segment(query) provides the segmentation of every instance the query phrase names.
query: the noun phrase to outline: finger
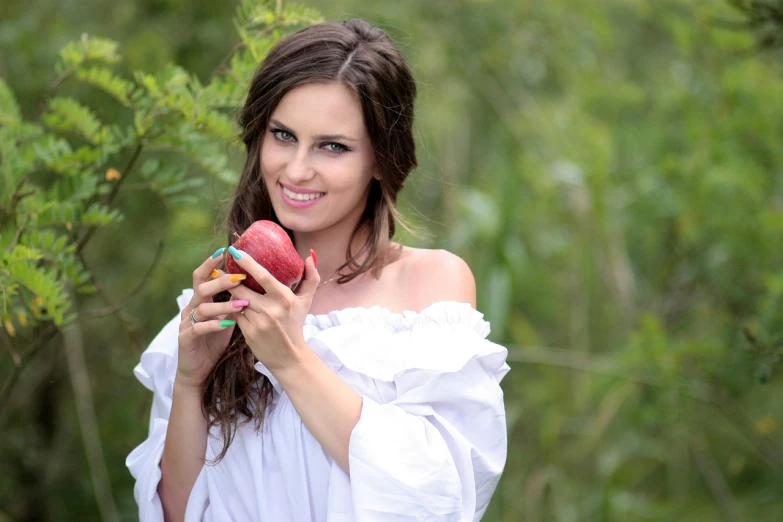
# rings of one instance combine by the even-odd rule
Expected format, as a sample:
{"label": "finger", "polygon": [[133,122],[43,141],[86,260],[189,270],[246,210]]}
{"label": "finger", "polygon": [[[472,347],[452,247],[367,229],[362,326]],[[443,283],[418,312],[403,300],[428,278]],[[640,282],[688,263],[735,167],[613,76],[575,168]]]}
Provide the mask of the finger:
{"label": "finger", "polygon": [[[241,267],[252,277],[256,280],[270,297],[279,297],[286,294],[284,293],[291,290],[287,287],[272,276],[269,271],[258,263],[248,254],[231,246],[229,250],[235,257],[236,263]],[[240,256],[238,260],[236,254]]]}
{"label": "finger", "polygon": [[[248,300],[250,303],[249,307],[254,308],[254,304],[269,296],[263,296],[244,285],[240,284],[227,290],[232,295],[232,299]],[[254,309],[259,309],[257,305]]]}
{"label": "finger", "polygon": [[220,265],[223,260],[223,254],[226,248],[219,248],[197,268],[193,271],[193,284],[192,288],[196,289],[198,285],[209,279],[210,274]]}
{"label": "finger", "polygon": [[212,320],[198,322],[192,325],[191,331],[193,336],[199,336],[224,330],[234,328],[236,321],[229,319],[216,319]]}
{"label": "finger", "polygon": [[230,290],[240,285],[242,281],[247,277],[243,274],[227,274],[219,270],[214,270],[211,275],[216,275],[216,278],[200,284],[194,288],[194,292],[198,297],[198,301],[196,305],[203,303],[210,302],[215,295],[226,290]]}
{"label": "finger", "polygon": [[232,300],[227,302],[203,303],[197,306],[194,312],[195,319],[200,322],[216,319],[222,319],[232,314],[237,313],[246,308],[250,303],[246,300]]}
{"label": "finger", "polygon": [[297,287],[295,293],[299,297],[308,298],[312,298],[321,280],[320,275],[316,267],[314,258],[311,252],[311,256],[305,260],[305,269],[303,278]]}
{"label": "finger", "polygon": [[250,320],[248,316],[256,313],[249,308],[246,308],[241,311],[235,314],[235,318],[237,325],[243,332],[247,331],[247,328],[250,324]]}

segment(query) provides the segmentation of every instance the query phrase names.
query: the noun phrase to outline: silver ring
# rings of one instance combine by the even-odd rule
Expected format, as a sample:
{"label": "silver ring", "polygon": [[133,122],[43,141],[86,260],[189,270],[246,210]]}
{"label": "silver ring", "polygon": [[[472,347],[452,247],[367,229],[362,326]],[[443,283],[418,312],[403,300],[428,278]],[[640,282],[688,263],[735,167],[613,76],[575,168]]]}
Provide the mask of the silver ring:
{"label": "silver ring", "polygon": [[195,312],[195,308],[190,311],[189,317],[191,325],[195,325],[198,321],[199,322],[195,317],[194,312]]}

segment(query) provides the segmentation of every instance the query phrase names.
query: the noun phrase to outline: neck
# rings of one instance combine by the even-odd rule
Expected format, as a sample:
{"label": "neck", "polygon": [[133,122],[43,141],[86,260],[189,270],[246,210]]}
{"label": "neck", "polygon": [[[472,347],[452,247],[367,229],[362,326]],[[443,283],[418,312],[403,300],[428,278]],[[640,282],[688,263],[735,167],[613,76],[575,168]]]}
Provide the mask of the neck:
{"label": "neck", "polygon": [[[313,249],[316,253],[318,264],[318,269],[322,282],[337,276],[337,269],[348,261],[346,254],[349,240],[354,226],[352,223],[349,227],[345,226],[335,227],[314,232],[294,232],[295,243],[298,252],[304,260],[310,255],[309,249]],[[369,234],[369,226],[364,225],[353,241],[352,252],[357,253]],[[363,262],[364,254],[356,261]]]}

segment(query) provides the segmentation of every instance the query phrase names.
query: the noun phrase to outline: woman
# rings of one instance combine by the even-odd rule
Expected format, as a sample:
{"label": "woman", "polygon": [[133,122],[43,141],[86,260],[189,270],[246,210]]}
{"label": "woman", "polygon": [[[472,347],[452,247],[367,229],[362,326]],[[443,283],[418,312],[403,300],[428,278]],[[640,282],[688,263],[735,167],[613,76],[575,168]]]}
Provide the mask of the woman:
{"label": "woman", "polygon": [[506,423],[500,381],[507,371],[506,349],[487,340],[489,325],[475,309],[475,281],[468,266],[452,253],[411,248],[395,243],[396,196],[416,162],[412,132],[415,84],[407,65],[386,33],[360,20],[315,25],[285,38],[269,54],[254,77],[239,118],[248,155],[228,217],[229,239],[260,218],[275,221],[285,228],[305,262],[305,275],[294,291],[280,283],[250,257],[230,246],[227,252],[267,290],[263,295],[249,289],[236,277],[218,270],[225,250],[220,249],[193,272],[193,287],[177,298],[181,313],[165,326],[144,353],[134,373],[154,395],[149,437],[127,457],[142,521],[176,520],[253,521],[473,521],[482,518],[506,460]]}

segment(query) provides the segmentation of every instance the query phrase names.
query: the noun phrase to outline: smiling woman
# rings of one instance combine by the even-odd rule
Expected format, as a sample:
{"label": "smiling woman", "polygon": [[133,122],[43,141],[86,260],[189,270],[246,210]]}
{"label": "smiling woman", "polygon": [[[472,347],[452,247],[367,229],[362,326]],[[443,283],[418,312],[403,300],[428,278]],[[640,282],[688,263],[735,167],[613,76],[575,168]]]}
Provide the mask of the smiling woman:
{"label": "smiling woman", "polygon": [[[239,120],[248,157],[227,217],[229,242],[261,219],[280,224],[304,262],[304,276],[294,290],[275,280],[262,264],[232,245],[227,250],[236,265],[264,288],[263,295],[242,283],[243,278],[219,270],[224,248],[217,251],[193,272],[193,286],[178,298],[180,312],[152,342],[134,373],[155,394],[148,438],[130,454],[126,462],[136,480],[135,494],[142,521],[176,520],[357,522],[418,520],[477,521],[485,513],[506,461],[506,419],[500,382],[508,370],[506,349],[487,340],[489,325],[476,309],[475,281],[468,265],[450,252],[415,249],[394,242],[397,195],[416,163],[412,126],[416,85],[398,49],[384,31],[360,20],[315,25],[285,38],[271,51],[254,76]],[[230,293],[228,303],[215,298]]]}
{"label": "smiling woman", "polygon": [[[270,118],[269,131],[264,135],[261,150],[261,169],[267,188],[277,188],[269,191],[272,205],[279,220],[296,233],[324,230],[339,224],[344,227],[355,226],[366,208],[372,180],[380,177],[374,159],[372,142],[364,125],[361,105],[355,91],[341,82],[328,83],[314,83],[298,86],[284,96]],[[307,214],[291,209],[312,208]],[[337,234],[347,237],[346,231],[334,230]]]}

